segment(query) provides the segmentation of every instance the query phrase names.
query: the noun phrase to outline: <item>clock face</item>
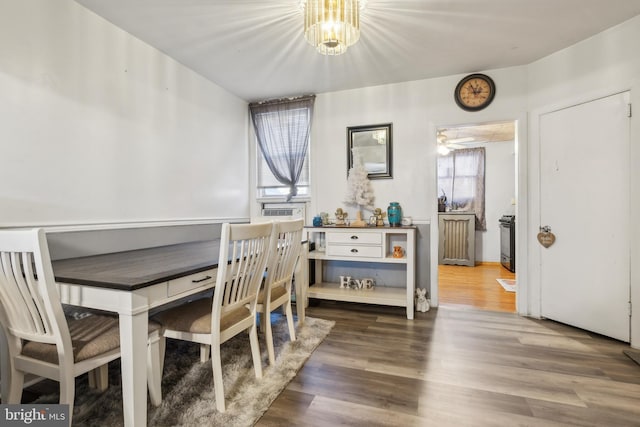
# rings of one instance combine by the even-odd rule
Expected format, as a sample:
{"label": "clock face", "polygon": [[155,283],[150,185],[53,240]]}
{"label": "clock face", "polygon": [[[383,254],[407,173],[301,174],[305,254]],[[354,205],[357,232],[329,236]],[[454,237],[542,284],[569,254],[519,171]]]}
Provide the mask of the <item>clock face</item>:
{"label": "clock face", "polygon": [[491,78],[483,74],[471,74],[461,80],[456,87],[454,95],[455,100],[459,107],[468,111],[478,111],[488,106],[492,101],[495,95],[495,84]]}

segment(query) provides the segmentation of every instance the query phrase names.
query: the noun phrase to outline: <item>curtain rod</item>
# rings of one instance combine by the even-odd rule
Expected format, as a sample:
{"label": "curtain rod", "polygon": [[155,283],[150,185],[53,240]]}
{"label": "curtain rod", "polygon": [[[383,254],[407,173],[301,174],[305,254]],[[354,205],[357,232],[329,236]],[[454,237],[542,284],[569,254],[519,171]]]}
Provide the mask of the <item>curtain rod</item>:
{"label": "curtain rod", "polygon": [[284,103],[295,102],[303,100],[311,100],[316,97],[315,93],[310,95],[304,95],[297,97],[288,97],[282,98],[272,99],[261,101],[253,102],[249,104],[250,107],[255,106],[268,105],[272,105]]}

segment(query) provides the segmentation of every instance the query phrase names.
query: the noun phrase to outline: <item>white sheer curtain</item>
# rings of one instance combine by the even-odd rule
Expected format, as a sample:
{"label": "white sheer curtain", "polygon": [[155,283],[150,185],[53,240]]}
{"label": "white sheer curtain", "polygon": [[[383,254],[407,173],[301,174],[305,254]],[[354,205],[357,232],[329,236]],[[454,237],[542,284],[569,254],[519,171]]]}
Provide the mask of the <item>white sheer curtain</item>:
{"label": "white sheer curtain", "polygon": [[287,201],[298,194],[297,185],[300,178],[308,149],[310,132],[315,94],[292,99],[284,99],[250,104],[249,107],[259,147],[271,172],[278,182],[289,188]]}
{"label": "white sheer curtain", "polygon": [[474,212],[476,216],[476,230],[486,230],[485,206],[485,147],[458,149],[438,158],[438,178],[439,196],[445,195],[451,210]]}

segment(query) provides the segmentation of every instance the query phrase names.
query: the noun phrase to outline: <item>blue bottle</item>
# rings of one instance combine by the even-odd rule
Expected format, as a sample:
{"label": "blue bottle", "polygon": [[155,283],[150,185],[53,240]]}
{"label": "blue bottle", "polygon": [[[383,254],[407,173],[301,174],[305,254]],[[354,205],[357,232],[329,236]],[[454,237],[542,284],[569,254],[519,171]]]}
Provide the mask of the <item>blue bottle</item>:
{"label": "blue bottle", "polygon": [[315,216],[312,222],[314,227],[321,227],[323,224],[322,217],[320,216]]}
{"label": "blue bottle", "polygon": [[402,209],[398,202],[391,202],[387,210],[387,214],[390,227],[400,227],[402,218]]}

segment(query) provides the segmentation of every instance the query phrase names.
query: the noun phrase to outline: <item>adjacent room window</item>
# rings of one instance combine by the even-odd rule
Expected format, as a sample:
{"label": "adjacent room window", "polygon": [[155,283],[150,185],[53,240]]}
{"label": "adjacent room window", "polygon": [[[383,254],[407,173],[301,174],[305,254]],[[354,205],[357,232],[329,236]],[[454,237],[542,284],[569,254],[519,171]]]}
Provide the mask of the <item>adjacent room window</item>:
{"label": "adjacent room window", "polygon": [[295,197],[306,197],[310,196],[309,149],[310,132],[315,94],[298,98],[262,102],[250,104],[250,112],[257,140],[257,189],[259,198],[284,198],[288,201]]}
{"label": "adjacent room window", "polygon": [[451,151],[448,155],[438,156],[438,196],[446,195],[450,210],[474,212],[476,216],[476,230],[486,230],[485,206],[485,147],[478,148],[458,149]]}

